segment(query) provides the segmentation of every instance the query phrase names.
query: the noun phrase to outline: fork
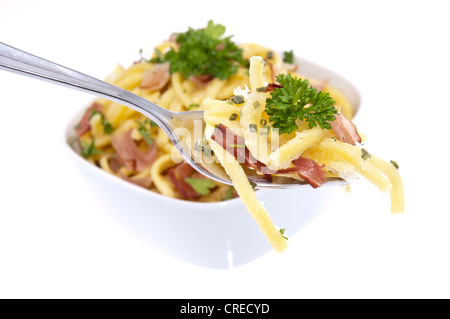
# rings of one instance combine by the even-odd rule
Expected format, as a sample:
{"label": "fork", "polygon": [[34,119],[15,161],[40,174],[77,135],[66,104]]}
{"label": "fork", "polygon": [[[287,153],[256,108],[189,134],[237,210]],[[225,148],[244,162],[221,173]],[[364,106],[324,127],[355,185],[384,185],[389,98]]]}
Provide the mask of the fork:
{"label": "fork", "polygon": [[[196,111],[174,112],[161,107],[146,99],[121,88],[66,67],[49,61],[0,42],[0,69],[62,85],[71,88],[80,90],[118,103],[131,108],[149,118],[157,124],[167,135],[181,155],[183,159],[201,174],[211,179],[224,184],[233,185],[227,174],[217,165],[209,165],[198,157],[188,143],[182,139],[175,131],[183,126],[191,125],[196,122],[203,122],[203,111]],[[263,178],[256,171],[246,170],[247,176],[255,183],[257,188],[293,188],[310,184],[305,182],[285,177],[277,177],[271,181]],[[324,184],[334,185],[346,183],[342,178],[327,178]]]}

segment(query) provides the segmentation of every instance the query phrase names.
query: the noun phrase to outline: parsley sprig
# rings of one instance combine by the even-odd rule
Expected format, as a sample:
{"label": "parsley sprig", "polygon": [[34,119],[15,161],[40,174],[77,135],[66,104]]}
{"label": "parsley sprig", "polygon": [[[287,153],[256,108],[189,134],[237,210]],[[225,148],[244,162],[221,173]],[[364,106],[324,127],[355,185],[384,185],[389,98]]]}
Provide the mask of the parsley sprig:
{"label": "parsley sprig", "polygon": [[239,65],[244,63],[242,52],[232,40],[231,42],[231,36],[227,37],[223,37],[226,28],[220,24],[215,24],[210,20],[206,28],[202,29],[197,29],[189,28],[187,32],[182,33],[178,33],[176,41],[179,45],[178,49],[173,48],[165,54],[163,58],[159,57],[160,62],[170,62],[170,73],[180,72],[186,79],[191,76],[208,75],[222,79],[227,79],[232,75],[236,73]]}
{"label": "parsley sprig", "polygon": [[110,135],[114,132],[114,128],[110,122],[108,122],[108,121],[102,112],[98,112],[98,111],[94,109],[91,113],[91,119],[94,115],[99,114],[100,114],[101,118],[101,123],[104,129],[104,133]]}
{"label": "parsley sprig", "polygon": [[81,151],[81,155],[85,158],[86,158],[99,154],[103,154],[103,151],[95,147],[95,141],[93,138],[90,143],[84,140],[81,140],[81,147],[82,147]]}
{"label": "parsley sprig", "polygon": [[192,186],[192,187],[198,194],[203,195],[209,195],[212,189],[216,187],[216,185],[212,180],[201,178],[185,178],[185,180],[188,184]]}
{"label": "parsley sprig", "polygon": [[279,134],[290,133],[298,128],[296,121],[297,119],[308,122],[310,129],[318,125],[324,129],[331,129],[329,122],[335,120],[334,114],[339,113],[334,106],[335,102],[329,94],[318,90],[310,85],[308,80],[294,77],[290,74],[279,74],[276,81],[283,87],[274,89],[271,93],[271,98],[266,98],[266,112],[273,127],[279,129]]}
{"label": "parsley sprig", "polygon": [[[151,134],[151,128],[155,126],[156,124],[148,119],[147,119],[142,123],[143,122],[138,122],[138,131],[141,135],[147,144],[150,146],[153,144],[154,140],[154,139]],[[151,125],[150,126],[150,129],[149,129],[147,124]]]}

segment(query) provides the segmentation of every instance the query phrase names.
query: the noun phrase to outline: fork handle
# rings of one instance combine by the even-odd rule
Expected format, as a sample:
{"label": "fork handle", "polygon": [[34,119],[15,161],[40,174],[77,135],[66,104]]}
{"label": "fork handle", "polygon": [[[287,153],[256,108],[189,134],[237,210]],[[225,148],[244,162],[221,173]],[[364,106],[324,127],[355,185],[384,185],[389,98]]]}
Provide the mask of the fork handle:
{"label": "fork handle", "polygon": [[141,113],[150,118],[159,126],[166,131],[170,129],[170,123],[173,113],[137,95],[116,86],[63,66],[33,55],[0,42],[0,69],[36,78],[83,91],[96,95],[129,107]]}

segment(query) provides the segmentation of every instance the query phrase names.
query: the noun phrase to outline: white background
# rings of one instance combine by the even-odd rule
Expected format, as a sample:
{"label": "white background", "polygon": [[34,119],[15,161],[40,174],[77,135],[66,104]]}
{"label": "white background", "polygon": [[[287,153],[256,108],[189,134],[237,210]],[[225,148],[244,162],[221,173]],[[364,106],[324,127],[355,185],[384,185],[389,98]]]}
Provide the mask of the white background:
{"label": "white background", "polygon": [[[354,186],[351,195],[342,191],[321,215],[291,238],[288,250],[282,254],[271,252],[248,264],[236,268],[220,270],[209,269],[182,262],[157,251],[112,219],[105,207],[92,194],[93,185],[79,174],[62,146],[62,136],[65,125],[72,115],[93,98],[88,95],[0,70],[0,298],[362,298],[450,298],[450,233],[448,136],[450,71],[448,36],[450,25],[445,1],[193,1],[66,1],[0,0],[0,41],[99,78],[104,78],[118,62],[127,65],[139,57],[139,48],[149,51],[172,32],[205,26],[209,19],[224,24],[237,42],[254,42],[282,50],[293,50],[298,55],[337,71],[356,84],[362,96],[362,106],[356,125],[368,137],[367,148],[381,157],[398,161],[405,185],[407,209],[405,215],[390,215],[389,196],[363,182]],[[301,204],[292,199],[292,214],[301,209]]]}

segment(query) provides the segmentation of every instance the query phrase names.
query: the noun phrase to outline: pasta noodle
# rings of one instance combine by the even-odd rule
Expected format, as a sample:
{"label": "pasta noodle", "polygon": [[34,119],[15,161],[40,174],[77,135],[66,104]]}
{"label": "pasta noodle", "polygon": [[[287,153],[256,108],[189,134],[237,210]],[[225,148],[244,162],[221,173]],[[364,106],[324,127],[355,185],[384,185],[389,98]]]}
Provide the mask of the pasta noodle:
{"label": "pasta noodle", "polygon": [[[314,167],[327,176],[339,176],[350,181],[351,174],[358,173],[383,191],[389,191],[391,196],[391,212],[404,212],[404,198],[402,181],[396,166],[368,153],[357,143],[352,143],[338,138],[334,128],[309,127],[305,121],[297,120],[297,129],[292,132],[281,134],[271,126],[270,117],[266,112],[266,100],[271,97],[271,91],[266,89],[269,83],[274,84],[276,75],[289,73],[296,77],[303,77],[296,72],[296,66],[283,60],[280,54],[254,43],[239,45],[243,57],[250,62],[247,66],[239,65],[235,73],[226,79],[193,77],[186,78],[178,71],[166,76],[162,83],[154,83],[147,75],[170,70],[166,65],[142,59],[127,68],[118,65],[105,80],[143,97],[171,111],[204,110],[205,140],[196,142],[195,151],[206,152],[223,167],[233,182],[234,188],[206,179],[184,163],[164,131],[138,112],[117,103],[100,98],[94,101],[77,127],[80,152],[91,162],[111,174],[168,197],[203,202],[226,200],[239,196],[271,245],[278,251],[286,249],[286,240],[281,229],[275,226],[263,204],[259,202],[244,169],[248,163],[242,163],[225,142],[216,139],[215,134],[224,128],[231,131],[236,140],[242,139],[244,145],[234,145],[235,148],[245,148],[256,161],[253,168],[260,169],[262,178],[269,176],[288,176],[295,179],[308,181],[313,187],[319,187],[299,172],[301,162],[314,163]],[[312,83],[319,83],[323,92],[327,92],[334,100],[340,116],[350,121],[353,116],[353,109],[345,96],[339,89],[327,85],[319,79],[310,79]],[[175,41],[165,41],[155,48],[154,57],[177,47]],[[241,100],[232,102],[237,96]]]}

